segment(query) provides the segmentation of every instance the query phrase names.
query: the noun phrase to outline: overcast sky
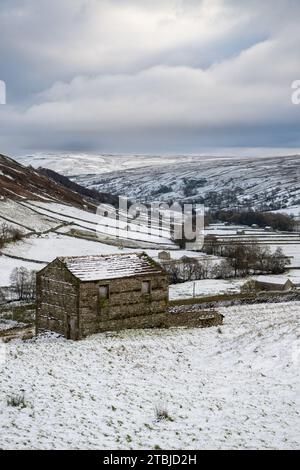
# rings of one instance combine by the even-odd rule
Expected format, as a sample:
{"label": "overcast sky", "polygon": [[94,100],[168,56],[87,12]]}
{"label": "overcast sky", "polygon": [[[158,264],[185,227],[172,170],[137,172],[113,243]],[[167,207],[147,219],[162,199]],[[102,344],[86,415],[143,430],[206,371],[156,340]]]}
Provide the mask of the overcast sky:
{"label": "overcast sky", "polygon": [[0,79],[6,82],[8,104],[0,107],[0,153],[24,154],[42,151],[53,151],[163,153],[204,153],[212,149],[221,153],[235,147],[283,148],[300,149],[300,107],[291,103],[291,83],[300,78],[300,0],[27,0],[0,0]]}

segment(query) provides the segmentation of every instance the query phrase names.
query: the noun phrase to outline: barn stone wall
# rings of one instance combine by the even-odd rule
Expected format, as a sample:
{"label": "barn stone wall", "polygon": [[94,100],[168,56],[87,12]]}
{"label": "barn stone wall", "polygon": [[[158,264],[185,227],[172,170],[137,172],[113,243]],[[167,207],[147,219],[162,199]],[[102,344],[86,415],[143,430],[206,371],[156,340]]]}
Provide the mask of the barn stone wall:
{"label": "barn stone wall", "polygon": [[[91,282],[81,282],[71,274],[60,260],[56,260],[39,273],[37,275],[37,306],[36,325],[37,331],[46,330],[52,330],[74,341],[99,332],[135,328],[202,327],[214,326],[221,324],[223,319],[221,315],[214,311],[188,312],[175,314],[168,311],[168,277],[164,274],[148,276],[140,276],[103,281]],[[142,281],[151,281],[151,294],[142,294]],[[109,294],[108,299],[103,300],[100,295],[100,286],[109,286]]]}
{"label": "barn stone wall", "polygon": [[167,312],[149,315],[141,315],[134,317],[102,322],[99,323],[99,332],[109,331],[116,331],[126,329],[147,329],[158,328],[165,329],[174,327],[197,328],[204,328],[222,325],[223,323],[223,316],[215,310],[211,310],[209,311],[197,311],[175,314]]}
{"label": "barn stone wall", "polygon": [[[162,314],[167,311],[168,303],[168,278],[164,273],[163,275],[141,276],[111,280],[108,282],[103,281],[80,283],[79,310],[80,315],[79,328],[82,337],[102,331],[105,324],[109,330],[109,324],[121,320],[126,320],[126,324],[134,324],[134,318],[156,314]],[[99,295],[99,287],[105,285],[109,285],[109,299],[105,300],[101,299]],[[142,294],[141,286],[143,281],[151,281],[151,295],[146,295]]]}
{"label": "barn stone wall", "polygon": [[79,331],[78,302],[79,285],[76,279],[65,267],[58,259],[45,268],[44,270],[37,274],[37,303],[36,326],[37,332],[43,330],[51,330],[68,338],[76,340],[80,337]]}
{"label": "barn stone wall", "polygon": [[272,283],[265,282],[258,280],[256,282],[256,287],[262,291],[277,292],[284,292],[289,291],[293,288],[296,286],[289,280],[284,284],[276,284],[276,282]]}

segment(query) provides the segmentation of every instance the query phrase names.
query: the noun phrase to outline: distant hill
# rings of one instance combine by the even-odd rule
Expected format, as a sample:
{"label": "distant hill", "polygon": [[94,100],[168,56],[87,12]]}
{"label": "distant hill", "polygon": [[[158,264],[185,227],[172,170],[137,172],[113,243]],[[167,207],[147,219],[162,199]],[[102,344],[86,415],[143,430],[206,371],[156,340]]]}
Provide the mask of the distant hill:
{"label": "distant hill", "polygon": [[25,200],[48,201],[69,204],[76,207],[93,209],[101,202],[113,204],[117,199],[106,194],[100,194],[94,190],[89,190],[71,181],[67,178],[52,171],[40,169],[36,170],[31,167],[26,167],[12,159],[4,155],[0,155],[0,197],[15,200]]}
{"label": "distant hill", "polygon": [[[129,198],[144,201],[180,201],[188,203],[193,202],[203,204],[208,208],[215,209],[253,208],[260,211],[279,210],[300,205],[300,155],[277,157],[201,157],[181,156],[169,158],[161,157],[161,160],[145,157],[136,157],[136,168],[128,168],[104,173],[100,164],[98,171],[95,164],[95,173],[81,171],[68,176],[74,181],[89,188],[113,194],[126,194]],[[76,169],[76,160],[73,155],[72,160]]]}
{"label": "distant hill", "polygon": [[74,182],[91,190],[117,195],[121,194],[142,201],[176,201],[201,203],[212,210],[253,208],[259,211],[270,211],[286,210],[300,206],[300,155],[261,157],[232,157],[179,155],[175,156],[157,155],[147,156],[143,155],[67,154],[39,154],[34,156],[20,157],[19,162],[36,167],[48,168],[66,176]]}
{"label": "distant hill", "polygon": [[51,179],[62,186],[71,190],[76,193],[80,194],[80,195],[101,203],[112,204],[110,205],[116,206],[119,200],[118,196],[114,196],[108,193],[100,192],[94,189],[89,189],[72,181],[68,178],[50,169],[44,168],[38,168],[38,172],[42,175],[46,177]]}

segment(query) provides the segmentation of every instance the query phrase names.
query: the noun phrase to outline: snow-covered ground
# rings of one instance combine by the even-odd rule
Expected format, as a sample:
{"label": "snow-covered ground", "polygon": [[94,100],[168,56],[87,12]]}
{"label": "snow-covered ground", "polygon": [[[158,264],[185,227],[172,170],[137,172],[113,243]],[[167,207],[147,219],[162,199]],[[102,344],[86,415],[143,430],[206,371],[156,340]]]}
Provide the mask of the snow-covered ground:
{"label": "snow-covered ground", "polygon": [[[170,239],[170,233],[166,231],[160,233],[159,229],[152,228],[150,234],[148,228],[145,224],[138,225],[131,220],[121,221],[117,222],[114,218],[101,216],[100,213],[96,214],[74,207],[61,204],[45,202],[47,203],[31,201],[31,202],[25,204],[39,213],[47,216],[49,215],[57,217],[61,221],[68,223],[75,223],[79,225],[84,229],[96,231],[97,233],[115,238],[117,233],[122,238],[161,244],[173,245]],[[108,206],[102,206],[105,208]]]}
{"label": "snow-covered ground", "polygon": [[[18,341],[6,345],[6,360],[1,364],[0,413],[1,428],[0,449],[153,449],[159,447],[165,449],[298,449],[300,445],[300,366],[300,303],[282,304],[266,304],[220,309],[225,316],[224,324],[221,328],[157,331],[133,331],[96,335],[78,343],[52,338],[23,343]],[[7,404],[10,397],[24,393],[25,408],[12,407]],[[155,408],[167,410],[170,419],[157,421]]]}
{"label": "snow-covered ground", "polygon": [[[27,166],[32,165],[36,168],[41,167],[50,168],[67,176],[87,174],[96,174],[100,175],[116,171],[122,171],[147,166],[162,166],[171,163],[177,164],[178,160],[178,156],[157,155],[158,156],[136,155],[104,155],[83,153],[69,154],[52,154],[40,153],[33,156],[23,156],[17,157],[18,162]],[[184,157],[187,159],[190,157]]]}
{"label": "snow-covered ground", "polygon": [[[99,242],[65,236],[61,234],[50,233],[42,236],[38,236],[34,235],[19,242],[7,245],[2,251],[5,254],[26,259],[32,261],[27,261],[9,258],[5,256],[0,256],[0,286],[10,286],[10,275],[14,268],[19,267],[25,267],[30,270],[38,271],[44,267],[46,263],[53,261],[56,257],[65,256],[78,256],[101,255],[130,252],[140,252],[143,250],[126,249],[125,247],[122,251],[113,245],[109,245]],[[147,250],[150,256],[157,257],[159,252],[156,250]],[[34,263],[33,260],[44,262],[45,263]],[[187,252],[182,252],[181,257],[182,255]]]}
{"label": "snow-covered ground", "polygon": [[[180,284],[170,285],[169,290],[170,296],[170,300],[186,299],[191,298],[195,295],[197,297],[239,293],[242,285],[243,285],[250,279],[261,279],[267,276],[249,276],[248,278],[224,280],[220,279],[209,279],[187,282]],[[300,285],[300,269],[291,269],[280,275],[270,275],[267,277],[275,282],[283,278],[286,280],[289,279],[296,285]]]}
{"label": "snow-covered ground", "polygon": [[[288,279],[290,279],[296,286],[300,285],[300,269],[290,269],[283,274],[277,275],[271,275],[267,277],[270,277],[275,283],[277,279],[281,279],[283,278],[287,280]],[[254,277],[259,280],[260,279],[266,277],[264,276],[258,276],[260,275]]]}
{"label": "snow-covered ground", "polygon": [[[51,232],[44,235],[33,235],[18,242],[9,244],[2,249],[2,253],[25,259],[29,261],[8,258],[4,256],[0,256],[0,286],[8,286],[11,272],[14,268],[23,266],[30,270],[39,270],[44,267],[44,263],[32,263],[31,261],[49,262],[53,261],[56,257],[65,256],[78,256],[101,255],[120,253],[139,252],[143,251],[142,249],[124,248],[121,251],[116,245],[109,245],[96,240],[94,241],[67,236],[62,233],[60,234]],[[184,250],[173,250],[171,253],[172,259],[178,259],[184,256],[196,256],[201,260],[208,260],[213,263],[218,258],[200,253],[195,253]],[[146,252],[158,261],[158,256],[159,250],[146,249]]]}
{"label": "snow-covered ground", "polygon": [[[60,256],[84,256],[93,255],[112,254],[120,251],[116,246],[103,244],[99,242],[65,236],[51,233],[40,237],[34,236],[14,244],[7,245],[3,251],[5,253],[33,260],[37,260],[49,262]],[[124,249],[124,252],[129,251],[134,251]]]}
{"label": "snow-covered ground", "polygon": [[292,268],[295,267],[300,268],[300,244],[291,245],[285,244],[287,245],[283,244],[281,245],[271,246],[271,250],[275,252],[276,248],[281,248],[286,256],[289,256],[291,259],[291,263],[290,267]]}
{"label": "snow-covered ground", "polygon": [[[17,226],[22,229],[26,229],[26,231],[44,231],[48,230],[53,229],[58,226],[61,222],[55,220],[51,217],[46,216],[51,214],[42,215],[33,211],[34,207],[26,206],[18,202],[11,200],[6,200],[4,201],[0,201],[0,219],[2,215],[2,217],[6,219],[6,222],[10,225]],[[3,220],[4,222],[4,219],[1,219],[1,224]]]}
{"label": "snow-covered ground", "polygon": [[194,284],[195,286],[195,296],[208,296],[219,295],[228,293],[232,294],[235,293],[239,293],[242,285],[247,281],[246,279],[230,280],[205,279],[205,280],[186,282],[181,284],[171,285],[169,289],[170,295],[170,300],[175,300],[180,299],[189,298],[194,296]]}
{"label": "snow-covered ground", "polygon": [[[96,240],[94,241],[72,237],[61,234],[54,233],[50,233],[42,236],[38,236],[34,235],[21,241],[7,245],[2,251],[4,253],[28,259],[42,261],[51,261],[59,256],[69,256],[100,255],[113,254],[121,251],[116,245],[109,245]],[[185,250],[172,250],[171,255],[172,259],[179,259],[184,256],[196,257],[200,260],[208,260],[215,261],[219,259],[213,256],[209,256],[203,253],[196,253]],[[158,259],[159,250],[150,250],[144,250],[151,256]],[[123,248],[121,252],[126,252],[143,251],[128,248]]]}
{"label": "snow-covered ground", "polygon": [[[4,256],[0,256],[0,286],[6,286],[10,285],[10,276],[13,269],[17,267],[25,267],[30,270],[34,270],[38,271],[43,268],[47,262],[53,261],[56,257],[63,256],[80,256],[89,255],[112,254],[118,252],[118,248],[114,246],[82,239],[72,238],[66,236],[52,233],[42,236],[33,236],[13,244],[7,245],[1,252],[14,256],[24,258],[29,260],[44,261],[45,264],[28,262],[21,260],[8,258]],[[124,249],[124,251],[134,251]]]}
{"label": "snow-covered ground", "polygon": [[300,215],[300,205],[295,205],[297,206],[292,206],[288,208],[279,210],[274,212],[284,213],[290,215],[294,215],[292,216],[299,217]]}
{"label": "snow-covered ground", "polygon": [[[12,270],[16,267],[24,266],[31,270],[40,270],[44,265],[32,263],[32,260],[47,262],[51,261],[58,256],[76,256],[118,253],[120,240],[116,239],[112,231],[112,225],[116,223],[108,217],[100,217],[95,214],[68,205],[37,201],[12,201],[7,199],[0,201],[0,224],[4,222],[22,230],[27,236],[23,241],[5,246],[1,251],[14,257],[21,257],[23,260],[11,259],[0,255],[0,286],[8,286]],[[129,236],[133,248],[123,249],[128,252],[146,250],[150,256],[157,258],[159,249],[171,249],[173,260],[185,256],[204,256],[207,260],[207,255],[178,250],[168,237],[169,233],[164,233],[163,237],[159,237],[159,232],[149,235],[147,226],[143,225],[141,233],[132,221],[129,225],[130,231],[123,230],[123,236]],[[273,251],[278,247],[282,248],[284,253],[291,257],[291,267],[300,267],[300,251],[299,234],[293,233],[289,234],[271,233],[248,228],[244,233],[251,241],[254,237],[259,243],[269,245]],[[207,229],[206,233],[213,233],[228,241],[228,237],[235,239],[240,237],[237,233],[242,226],[226,226],[222,224],[213,224]],[[207,282],[208,293],[203,283],[204,294],[213,295],[214,293],[227,291],[228,283],[224,286]],[[76,228],[85,239],[73,238],[66,236]],[[87,238],[96,236],[96,229],[100,238],[94,242]],[[210,262],[214,263],[216,259],[209,257]],[[105,224],[111,224],[107,228]]]}

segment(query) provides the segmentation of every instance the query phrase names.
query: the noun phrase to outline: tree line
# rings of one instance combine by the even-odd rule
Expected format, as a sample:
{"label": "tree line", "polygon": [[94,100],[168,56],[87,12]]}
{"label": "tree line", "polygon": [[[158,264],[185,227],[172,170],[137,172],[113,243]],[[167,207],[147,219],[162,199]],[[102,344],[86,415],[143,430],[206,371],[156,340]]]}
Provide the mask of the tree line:
{"label": "tree line", "polygon": [[246,277],[250,275],[259,274],[279,274],[284,273],[290,261],[284,254],[281,248],[278,248],[272,253],[269,247],[260,245],[254,243],[250,244],[236,243],[230,246],[221,244],[206,245],[205,252],[211,255],[215,255],[224,259],[216,261],[209,259],[200,260],[194,257],[184,256],[179,262],[166,264],[164,266],[165,270],[168,272],[171,284],[175,284],[190,281],[206,279],[225,279]]}
{"label": "tree line", "polygon": [[206,216],[206,222],[212,223],[225,222],[231,224],[235,224],[248,226],[257,225],[258,227],[263,228],[267,226],[271,227],[275,230],[284,231],[291,231],[294,229],[295,223],[294,219],[290,216],[285,214],[280,213],[268,212],[261,212],[253,210],[244,210],[240,211],[230,210],[219,210],[221,211],[211,212]]}
{"label": "tree line", "polygon": [[229,245],[220,243],[215,237],[211,236],[206,241],[203,248],[206,254],[218,256],[225,258],[229,268],[232,270],[233,276],[231,277],[244,277],[250,274],[264,274],[268,273],[273,274],[281,274],[285,272],[287,266],[291,263],[289,258],[285,256],[281,248],[279,247],[273,252],[271,252],[270,246],[260,245],[254,242],[250,244],[235,242]]}

